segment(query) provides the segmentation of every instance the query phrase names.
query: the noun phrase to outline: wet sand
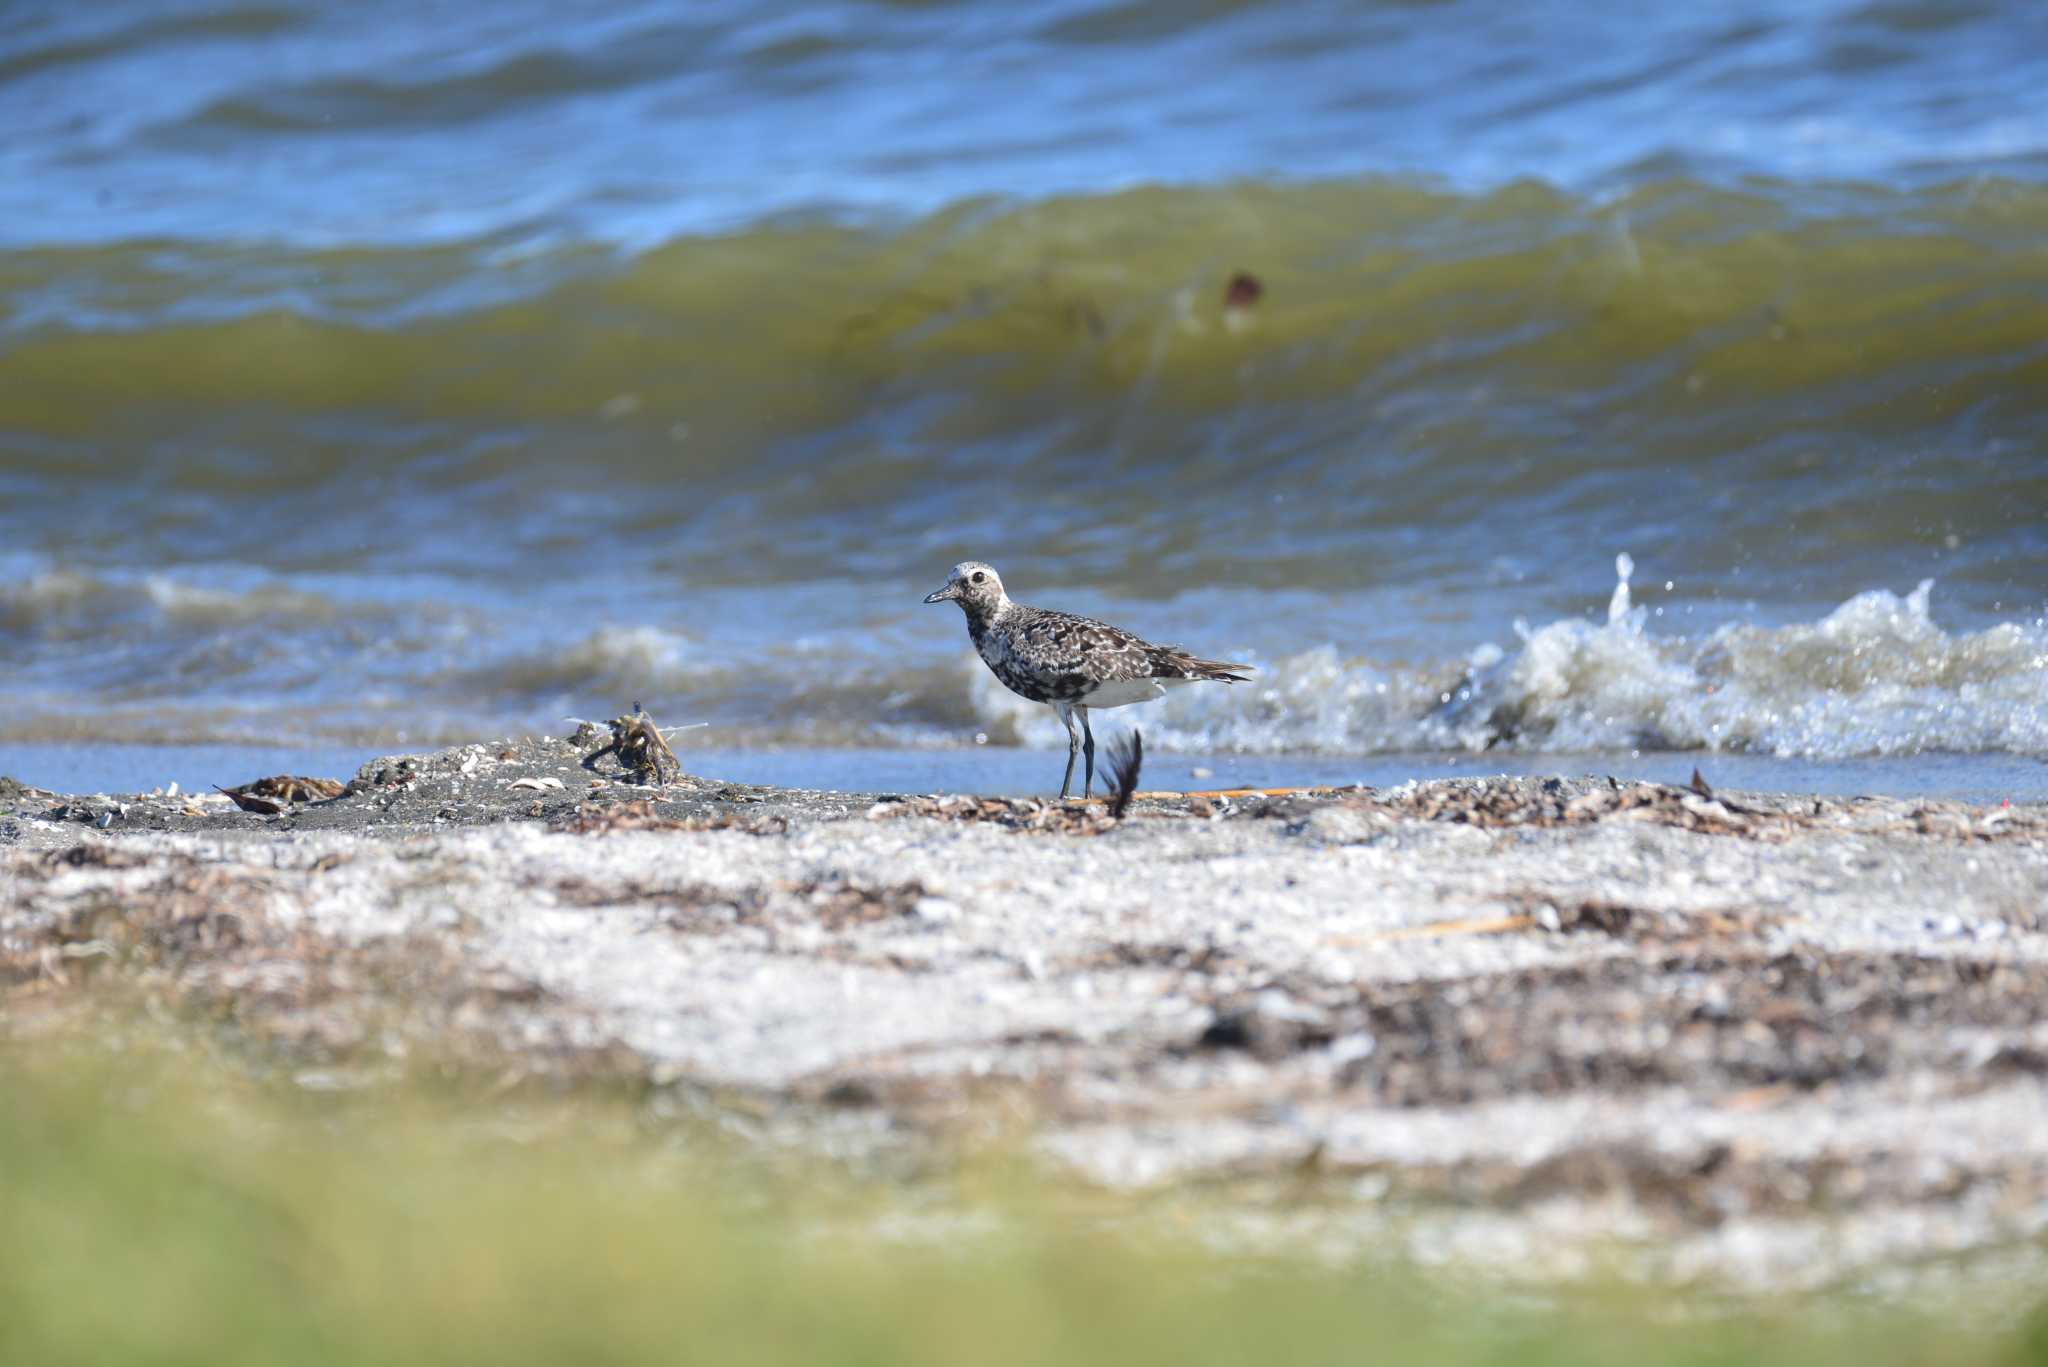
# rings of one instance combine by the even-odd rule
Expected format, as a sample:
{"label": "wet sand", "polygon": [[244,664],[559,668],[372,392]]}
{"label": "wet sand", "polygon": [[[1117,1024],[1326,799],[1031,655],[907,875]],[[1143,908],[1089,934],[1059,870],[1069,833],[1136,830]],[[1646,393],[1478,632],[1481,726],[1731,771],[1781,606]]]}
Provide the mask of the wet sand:
{"label": "wet sand", "polygon": [[366,1086],[423,1057],[523,1074],[625,1076],[747,1134],[860,1162],[938,1164],[967,1145],[1021,1144],[1058,1168],[1104,1184],[1215,1190],[1234,1238],[1319,1238],[1547,1277],[1623,1262],[1644,1275],[1774,1287],[1835,1281],[1956,1252],[2025,1254],[2048,1214],[2048,807],[1695,791],[1593,777],[1466,780],[1279,795],[1141,797],[1120,822],[1101,803],[812,792],[687,777],[657,788],[631,780],[590,736],[466,747],[365,765],[341,797],[252,814],[216,797],[67,798],[0,782],[0,1016],[15,1036],[89,1027],[106,991],[130,991],[197,1014],[308,1086]]}

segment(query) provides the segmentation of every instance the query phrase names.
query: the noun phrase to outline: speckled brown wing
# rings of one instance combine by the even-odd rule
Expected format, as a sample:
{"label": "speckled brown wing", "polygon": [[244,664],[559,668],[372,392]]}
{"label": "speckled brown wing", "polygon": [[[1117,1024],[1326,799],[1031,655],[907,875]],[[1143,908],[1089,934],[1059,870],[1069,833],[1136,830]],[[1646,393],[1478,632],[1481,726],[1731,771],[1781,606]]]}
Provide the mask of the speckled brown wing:
{"label": "speckled brown wing", "polygon": [[1004,621],[1018,654],[1028,658],[1036,667],[1089,684],[1150,676],[1150,653],[1154,648],[1127,632],[1100,621],[1062,612],[1021,607]]}
{"label": "speckled brown wing", "polygon": [[1092,684],[1149,678],[1248,681],[1237,666],[1202,660],[1176,647],[1153,645],[1124,630],[1101,621],[1052,610],[1022,609],[1005,623],[1024,654],[1034,657],[1063,675],[1072,675]]}

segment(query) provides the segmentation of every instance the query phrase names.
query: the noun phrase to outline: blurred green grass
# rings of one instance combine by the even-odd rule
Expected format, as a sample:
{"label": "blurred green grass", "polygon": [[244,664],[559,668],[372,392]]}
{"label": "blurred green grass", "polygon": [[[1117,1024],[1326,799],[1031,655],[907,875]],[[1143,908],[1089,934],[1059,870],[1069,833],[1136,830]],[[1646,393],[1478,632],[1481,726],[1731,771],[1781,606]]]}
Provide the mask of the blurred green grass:
{"label": "blurred green grass", "polygon": [[1730,1306],[1707,1297],[1587,1287],[1538,1298],[1486,1282],[1359,1262],[1227,1251],[1202,1241],[1199,1196],[1164,1219],[1155,1205],[1091,1194],[998,1158],[940,1182],[864,1181],[742,1152],[709,1132],[649,1120],[633,1096],[589,1087],[507,1099],[475,1085],[400,1083],[353,1094],[315,1095],[182,1053],[144,1048],[122,1055],[44,1044],[0,1044],[0,1364],[625,1364],[794,1362],[828,1364],[1340,1363],[1996,1364],[2048,1361],[2041,1323],[1992,1325],[1905,1307]]}

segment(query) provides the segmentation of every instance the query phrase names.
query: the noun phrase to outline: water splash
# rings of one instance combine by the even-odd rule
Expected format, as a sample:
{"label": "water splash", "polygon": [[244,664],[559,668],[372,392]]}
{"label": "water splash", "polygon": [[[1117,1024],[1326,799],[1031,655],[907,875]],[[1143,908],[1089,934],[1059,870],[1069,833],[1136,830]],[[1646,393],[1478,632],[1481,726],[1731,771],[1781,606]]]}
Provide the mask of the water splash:
{"label": "water splash", "polygon": [[[978,734],[999,743],[1060,747],[1066,738],[1047,708],[1009,694],[954,637],[931,649],[884,618],[790,642],[773,631],[748,639],[730,614],[705,609],[700,631],[606,621],[594,611],[542,612],[519,624],[431,606],[323,597],[266,577],[106,576],[32,564],[0,589],[0,739],[72,737],[86,715],[96,736],[173,743],[279,734],[380,745],[552,729],[565,710],[587,716],[642,696],[657,714],[707,717],[735,744],[969,745]],[[1460,660],[1387,660],[1332,640],[1280,655],[1237,650],[1226,635],[1216,650],[1260,667],[1252,684],[1187,687],[1146,708],[1105,717],[1112,726],[1140,723],[1157,751],[1299,752],[1351,756],[1422,751],[1716,750],[1824,760],[1937,752],[2048,757],[2048,619],[2006,621],[1974,631],[1948,630],[1936,619],[1931,579],[1904,593],[1870,588],[1811,621],[1732,623],[1693,636],[1652,630],[1670,618],[1633,599],[1631,557],[1622,554],[1605,615],[1515,624],[1505,642],[1479,641]]]}
{"label": "water splash", "polygon": [[[1906,596],[1878,588],[1857,594],[1817,621],[1772,627],[1732,623],[1699,637],[1651,634],[1646,608],[1631,601],[1632,560],[1622,554],[1605,622],[1565,619],[1537,627],[1517,621],[1515,649],[1482,643],[1459,668],[1399,669],[1342,655],[1330,645],[1264,662],[1257,689],[1187,689],[1146,710],[1145,729],[1158,745],[1171,749],[1364,753],[1425,750],[1559,752],[1616,750],[1718,750],[1820,759],[1944,752],[2048,756],[2048,620],[2003,623],[1977,632],[1946,633],[1931,615],[1932,581],[1923,580]],[[1054,745],[1056,725],[990,680],[975,683],[976,710],[1028,745]]]}
{"label": "water splash", "polygon": [[1608,621],[1610,626],[1622,624],[1629,617],[1631,605],[1630,581],[1634,568],[1634,563],[1630,554],[1624,551],[1616,556],[1615,564],[1618,583],[1611,596],[1608,607]]}

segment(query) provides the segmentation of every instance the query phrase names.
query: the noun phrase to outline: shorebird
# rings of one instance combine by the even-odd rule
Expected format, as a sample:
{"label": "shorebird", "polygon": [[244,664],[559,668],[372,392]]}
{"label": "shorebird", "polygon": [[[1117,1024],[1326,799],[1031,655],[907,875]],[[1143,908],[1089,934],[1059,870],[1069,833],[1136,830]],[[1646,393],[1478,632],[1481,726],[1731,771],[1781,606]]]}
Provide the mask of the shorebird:
{"label": "shorebird", "polygon": [[1026,699],[1049,704],[1067,729],[1070,745],[1060,796],[1068,797],[1076,750],[1085,755],[1084,798],[1091,795],[1095,746],[1088,711],[1145,702],[1164,696],[1169,686],[1199,681],[1245,682],[1253,667],[1199,659],[1178,648],[1151,644],[1122,629],[1096,620],[1015,603],[1007,595],[996,569],[982,562],[967,561],[954,566],[945,586],[924,598],[925,604],[956,601],[965,614],[969,635],[984,663],[1005,686]]}

